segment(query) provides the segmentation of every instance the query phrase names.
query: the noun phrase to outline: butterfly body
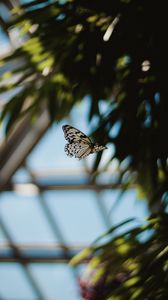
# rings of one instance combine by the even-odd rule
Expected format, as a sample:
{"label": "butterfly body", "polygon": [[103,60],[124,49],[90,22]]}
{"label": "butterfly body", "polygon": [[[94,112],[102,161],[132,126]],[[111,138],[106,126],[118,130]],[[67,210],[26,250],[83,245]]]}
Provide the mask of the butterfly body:
{"label": "butterfly body", "polygon": [[67,155],[71,157],[74,156],[79,159],[85,158],[87,156],[92,153],[95,153],[108,148],[97,143],[92,143],[91,139],[82,132],[79,130],[69,125],[65,125],[62,127],[64,134],[65,138],[68,142],[69,143],[65,145],[65,151]]}

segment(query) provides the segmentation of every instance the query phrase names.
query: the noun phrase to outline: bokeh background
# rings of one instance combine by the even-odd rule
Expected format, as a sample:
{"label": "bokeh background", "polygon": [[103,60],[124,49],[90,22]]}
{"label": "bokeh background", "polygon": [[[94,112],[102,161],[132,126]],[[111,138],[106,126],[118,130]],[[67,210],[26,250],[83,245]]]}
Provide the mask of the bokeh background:
{"label": "bokeh background", "polygon": [[[162,26],[162,14],[158,22],[156,17],[157,7],[150,2],[128,1],[98,2],[98,4],[80,1],[0,1],[0,114],[1,118],[0,129],[0,300],[82,300],[79,282],[88,261],[82,261],[78,264],[70,264],[71,259],[92,244],[99,237],[116,225],[132,217],[131,223],[126,223],[123,229],[118,228],[118,235],[137,227],[140,232],[150,214],[167,216],[167,152],[166,139],[162,129],[167,129],[167,102],[165,69],[161,72],[165,62],[158,49],[162,49],[162,36],[159,30]],[[163,277],[159,279],[167,286],[167,259],[157,262],[157,266],[149,276],[149,285],[142,269],[151,264],[150,258],[155,259],[167,253],[166,226],[161,226],[161,234],[155,236],[155,230],[160,229],[155,218],[153,229],[139,238],[133,233],[131,254],[127,253],[128,234],[123,239],[126,247],[119,250],[117,255],[130,255],[130,259],[126,258],[126,269],[122,269],[123,262],[115,260],[118,270],[124,272],[124,281],[135,276],[137,280],[124,286],[130,291],[119,292],[121,297],[90,295],[83,299],[96,300],[112,299],[133,300],[166,300],[166,291],[157,286],[159,272]],[[65,141],[62,128],[67,123],[79,129],[96,141],[106,143],[108,149],[98,155],[93,154],[82,160],[67,157],[64,151]],[[149,26],[149,15],[150,7],[153,11]],[[149,255],[146,260],[140,259],[144,254]],[[145,244],[151,237],[154,232],[154,236],[149,244]],[[149,293],[151,287],[155,296]],[[136,287],[133,293],[132,284]],[[102,254],[100,265],[104,259]],[[109,256],[114,252],[110,249]],[[142,283],[147,281],[147,287]],[[139,245],[147,247],[141,249]]]}

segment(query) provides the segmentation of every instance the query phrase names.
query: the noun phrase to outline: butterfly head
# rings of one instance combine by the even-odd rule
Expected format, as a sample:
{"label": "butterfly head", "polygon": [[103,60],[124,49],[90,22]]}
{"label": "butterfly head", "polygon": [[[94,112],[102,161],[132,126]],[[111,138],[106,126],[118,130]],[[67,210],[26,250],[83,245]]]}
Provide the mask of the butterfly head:
{"label": "butterfly head", "polygon": [[100,143],[95,143],[93,148],[93,152],[97,152],[102,151],[106,149],[107,149],[107,147],[99,144]]}

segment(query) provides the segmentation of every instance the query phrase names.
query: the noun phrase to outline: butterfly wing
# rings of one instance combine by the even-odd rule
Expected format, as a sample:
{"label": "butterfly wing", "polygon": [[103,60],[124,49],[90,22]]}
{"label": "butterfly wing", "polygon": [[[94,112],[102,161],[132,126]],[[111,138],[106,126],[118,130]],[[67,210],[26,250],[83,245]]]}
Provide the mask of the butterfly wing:
{"label": "butterfly wing", "polygon": [[63,129],[65,139],[69,142],[65,146],[65,151],[67,155],[71,157],[74,156],[79,159],[85,158],[87,156],[91,153],[92,153],[94,145],[88,136],[87,137],[84,133],[77,129],[69,125],[65,125],[61,128]]}
{"label": "butterfly wing", "polygon": [[89,144],[83,143],[69,143],[71,144],[66,144],[65,147],[65,151],[67,155],[71,157],[74,156],[75,156],[75,158],[81,159],[86,157],[87,156],[91,153],[92,149]]}
{"label": "butterfly wing", "polygon": [[63,129],[65,139],[70,143],[80,143],[84,144],[91,145],[92,143],[89,137],[84,134],[84,133],[77,129],[69,125],[65,125],[61,128]]}

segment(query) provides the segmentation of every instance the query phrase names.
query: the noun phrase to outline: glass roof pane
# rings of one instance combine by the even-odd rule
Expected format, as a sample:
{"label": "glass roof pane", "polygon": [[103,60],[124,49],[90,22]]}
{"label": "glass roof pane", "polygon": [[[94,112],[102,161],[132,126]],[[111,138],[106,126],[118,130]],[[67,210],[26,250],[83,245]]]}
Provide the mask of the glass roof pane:
{"label": "glass roof pane", "polygon": [[18,169],[12,178],[12,182],[17,183],[24,183],[29,182],[31,181],[31,177],[27,170],[25,168],[21,168],[19,169]]}
{"label": "glass roof pane", "polygon": [[1,17],[4,21],[8,21],[10,17],[10,13],[9,10],[5,4],[1,3],[0,4],[0,15]]}
{"label": "glass roof pane", "polygon": [[64,300],[81,300],[80,296],[79,295],[78,287],[71,269],[68,265],[64,264],[35,264],[37,265],[32,264],[31,267],[31,271],[38,284],[41,288],[42,292],[47,300],[59,299]]}
{"label": "glass roof pane", "polygon": [[[8,51],[9,49],[9,40],[7,36],[4,32],[0,26],[0,38],[1,42],[0,55],[1,56],[5,55]],[[2,10],[2,5],[0,5],[0,10]]]}
{"label": "glass roof pane", "polygon": [[7,241],[7,240],[0,226],[0,243],[6,243]]}
{"label": "glass roof pane", "polygon": [[27,278],[24,273],[24,269],[19,264],[15,263],[1,263],[0,266],[0,295],[3,299],[14,300],[14,299],[21,300],[26,299],[33,300],[37,299],[37,298],[27,280]]}
{"label": "glass roof pane", "polygon": [[103,192],[102,191],[103,195],[104,202],[109,212],[109,216],[111,220],[111,224],[115,225],[120,223],[125,220],[131,218],[135,218],[136,221],[130,225],[128,223],[126,226],[128,230],[129,226],[131,226],[131,227],[139,222],[142,222],[149,215],[147,205],[147,203],[141,199],[141,200],[137,198],[137,191],[133,189],[132,189],[125,191],[121,197],[121,192],[120,190],[110,191],[107,190]]}
{"label": "glass roof pane", "polygon": [[6,193],[1,193],[1,197],[0,206],[1,215],[4,221],[7,228],[15,242],[20,243],[53,243],[58,241],[51,230],[48,224],[47,220],[42,211],[37,197],[33,196],[25,196],[19,195],[15,193],[9,192],[4,192]]}
{"label": "glass roof pane", "polygon": [[45,192],[45,196],[48,200],[49,205],[53,214],[57,220],[63,233],[66,238],[67,242],[72,243],[82,244],[87,244],[93,241],[98,236],[104,232],[105,228],[103,221],[100,217],[100,213],[98,209],[95,197],[95,193],[90,191],[83,190],[81,191],[59,191]]}

